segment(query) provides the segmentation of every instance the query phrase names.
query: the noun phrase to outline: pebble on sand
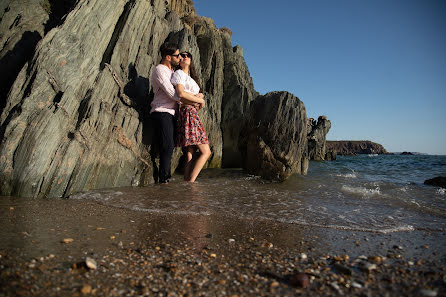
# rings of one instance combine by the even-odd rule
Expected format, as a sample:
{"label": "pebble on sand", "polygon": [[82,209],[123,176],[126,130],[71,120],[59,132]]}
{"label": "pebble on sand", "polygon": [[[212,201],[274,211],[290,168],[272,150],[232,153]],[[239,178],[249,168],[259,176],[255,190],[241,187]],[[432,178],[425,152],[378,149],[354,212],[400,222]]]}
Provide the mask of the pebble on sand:
{"label": "pebble on sand", "polygon": [[307,288],[308,286],[309,281],[308,277],[306,273],[299,272],[294,274],[290,277],[289,281],[291,285],[296,287]]}
{"label": "pebble on sand", "polygon": [[66,238],[62,240],[62,244],[63,243],[67,244],[72,242],[75,240],[71,238]]}
{"label": "pebble on sand", "polygon": [[424,289],[420,289],[422,290],[419,290],[419,292],[421,296],[431,297],[435,297],[437,296],[437,292],[433,290]]}
{"label": "pebble on sand", "polygon": [[380,264],[383,260],[383,258],[379,256],[369,256],[368,259],[369,262],[376,264]]}
{"label": "pebble on sand", "polygon": [[84,285],[81,290],[81,293],[85,295],[90,294],[92,292],[92,288],[91,285],[87,285],[89,284],[85,285]]}
{"label": "pebble on sand", "polygon": [[86,266],[90,269],[95,270],[93,269],[97,269],[97,264],[95,260],[89,257],[87,257],[85,261]]}
{"label": "pebble on sand", "polygon": [[377,269],[377,265],[375,264],[374,264],[367,262],[361,262],[360,265],[360,267],[362,270],[370,272],[370,271],[375,270]]}

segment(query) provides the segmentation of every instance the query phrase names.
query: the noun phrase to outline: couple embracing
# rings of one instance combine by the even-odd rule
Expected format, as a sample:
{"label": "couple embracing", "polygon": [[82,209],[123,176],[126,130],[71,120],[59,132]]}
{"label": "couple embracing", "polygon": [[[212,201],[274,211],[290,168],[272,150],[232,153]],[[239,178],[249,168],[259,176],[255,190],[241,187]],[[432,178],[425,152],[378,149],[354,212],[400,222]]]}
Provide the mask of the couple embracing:
{"label": "couple embracing", "polygon": [[154,94],[154,98],[151,104],[151,115],[154,127],[154,144],[159,146],[160,161],[159,170],[159,183],[168,183],[170,176],[171,159],[175,145],[183,147],[186,159],[184,174],[184,181],[194,182],[211,154],[208,138],[198,115],[197,111],[205,106],[204,96],[200,91],[199,81],[193,65],[192,56],[189,52],[180,52],[179,47],[171,43],[164,43],[160,49],[162,60],[152,73],[151,81]]}

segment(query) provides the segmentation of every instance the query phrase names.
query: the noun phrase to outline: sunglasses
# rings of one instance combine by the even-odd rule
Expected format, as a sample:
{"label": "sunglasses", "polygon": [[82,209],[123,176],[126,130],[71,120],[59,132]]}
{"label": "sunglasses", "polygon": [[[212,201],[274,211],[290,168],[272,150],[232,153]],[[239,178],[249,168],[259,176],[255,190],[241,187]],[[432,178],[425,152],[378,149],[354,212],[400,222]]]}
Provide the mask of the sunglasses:
{"label": "sunglasses", "polygon": [[192,58],[191,54],[189,53],[182,53],[180,54],[182,58]]}
{"label": "sunglasses", "polygon": [[182,54],[178,54],[174,55],[170,55],[170,56],[177,57],[177,58]]}

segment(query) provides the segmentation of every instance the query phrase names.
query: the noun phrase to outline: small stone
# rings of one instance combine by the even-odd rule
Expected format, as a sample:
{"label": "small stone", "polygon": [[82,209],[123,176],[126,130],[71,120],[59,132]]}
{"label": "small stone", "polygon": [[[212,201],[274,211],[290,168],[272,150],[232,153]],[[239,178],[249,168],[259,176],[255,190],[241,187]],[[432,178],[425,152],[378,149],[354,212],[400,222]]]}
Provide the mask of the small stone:
{"label": "small stone", "polygon": [[305,253],[301,253],[299,257],[301,260],[307,260],[308,257],[307,256]]}
{"label": "small stone", "polygon": [[279,286],[280,285],[279,282],[275,281],[273,281],[270,286],[270,287],[275,288]]}
{"label": "small stone", "polygon": [[111,237],[110,235],[110,239],[113,240],[116,238],[113,234]]}
{"label": "small stone", "polygon": [[14,210],[14,207],[10,207],[9,210],[12,211]]}
{"label": "small stone", "polygon": [[349,268],[343,265],[336,263],[334,264],[334,268],[338,270],[340,272],[346,275],[352,275],[352,270]]}
{"label": "small stone", "polygon": [[66,238],[62,240],[62,243],[68,244],[73,242],[75,240],[71,238]]}
{"label": "small stone", "polygon": [[344,259],[338,256],[334,256],[333,259],[333,260],[337,261],[341,261]]}
{"label": "small stone", "polygon": [[84,285],[81,290],[81,293],[85,295],[90,294],[92,290],[92,289],[91,285]]}
{"label": "small stone", "polygon": [[296,287],[307,288],[309,283],[308,276],[306,273],[299,272],[294,274],[290,277],[289,281],[291,285]]}
{"label": "small stone", "polygon": [[85,261],[86,266],[90,269],[95,270],[93,269],[97,269],[97,264],[95,260],[89,257],[87,257]]}
{"label": "small stone", "polygon": [[362,285],[356,282],[352,282],[351,285],[351,286],[355,288],[360,288],[358,289],[362,288]]}
{"label": "small stone", "polygon": [[227,241],[230,243],[234,243],[235,241],[235,239],[232,239],[232,238]]}
{"label": "small stone", "polygon": [[374,264],[367,262],[362,262],[361,267],[362,270],[370,272],[370,271],[375,270],[377,269],[377,265],[375,264]]}
{"label": "small stone", "polygon": [[426,245],[422,245],[421,248],[426,249],[428,249],[430,247]]}
{"label": "small stone", "polygon": [[340,287],[339,286],[336,282],[334,282],[330,283],[331,286],[338,291],[340,291]]}
{"label": "small stone", "polygon": [[210,257],[215,258],[218,256],[214,253],[212,253],[211,252]]}
{"label": "small stone", "polygon": [[142,295],[149,295],[150,291],[150,288],[146,287],[143,287],[141,290]]}
{"label": "small stone", "polygon": [[106,229],[102,227],[97,227],[96,230],[101,231]]}
{"label": "small stone", "polygon": [[403,250],[403,247],[399,245],[394,245],[393,247],[394,249]]}
{"label": "small stone", "polygon": [[432,297],[436,297],[438,293],[437,292],[437,291],[425,289],[421,289],[420,291],[419,289],[419,292],[421,296]]}
{"label": "small stone", "polygon": [[383,259],[379,256],[370,256],[369,258],[368,256],[368,261],[372,263],[379,264],[381,263]]}
{"label": "small stone", "polygon": [[210,233],[208,233],[208,235],[207,233],[205,237],[207,238],[211,238],[214,236]]}

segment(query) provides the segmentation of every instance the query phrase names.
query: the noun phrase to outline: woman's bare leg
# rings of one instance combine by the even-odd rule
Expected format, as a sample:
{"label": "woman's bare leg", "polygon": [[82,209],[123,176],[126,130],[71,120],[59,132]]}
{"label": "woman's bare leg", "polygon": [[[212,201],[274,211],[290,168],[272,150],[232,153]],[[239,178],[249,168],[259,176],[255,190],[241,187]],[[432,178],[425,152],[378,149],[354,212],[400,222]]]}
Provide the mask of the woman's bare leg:
{"label": "woman's bare leg", "polygon": [[189,181],[190,179],[190,175],[193,168],[193,164],[194,162],[193,158],[193,154],[196,148],[194,147],[196,146],[189,146],[187,147],[186,148],[186,161],[184,171],[184,179],[185,181]]}
{"label": "woman's bare leg", "polygon": [[191,171],[189,181],[194,183],[196,179],[204,165],[211,155],[209,144],[199,144],[197,146],[200,152],[200,153],[199,157],[195,160],[193,167]]}

